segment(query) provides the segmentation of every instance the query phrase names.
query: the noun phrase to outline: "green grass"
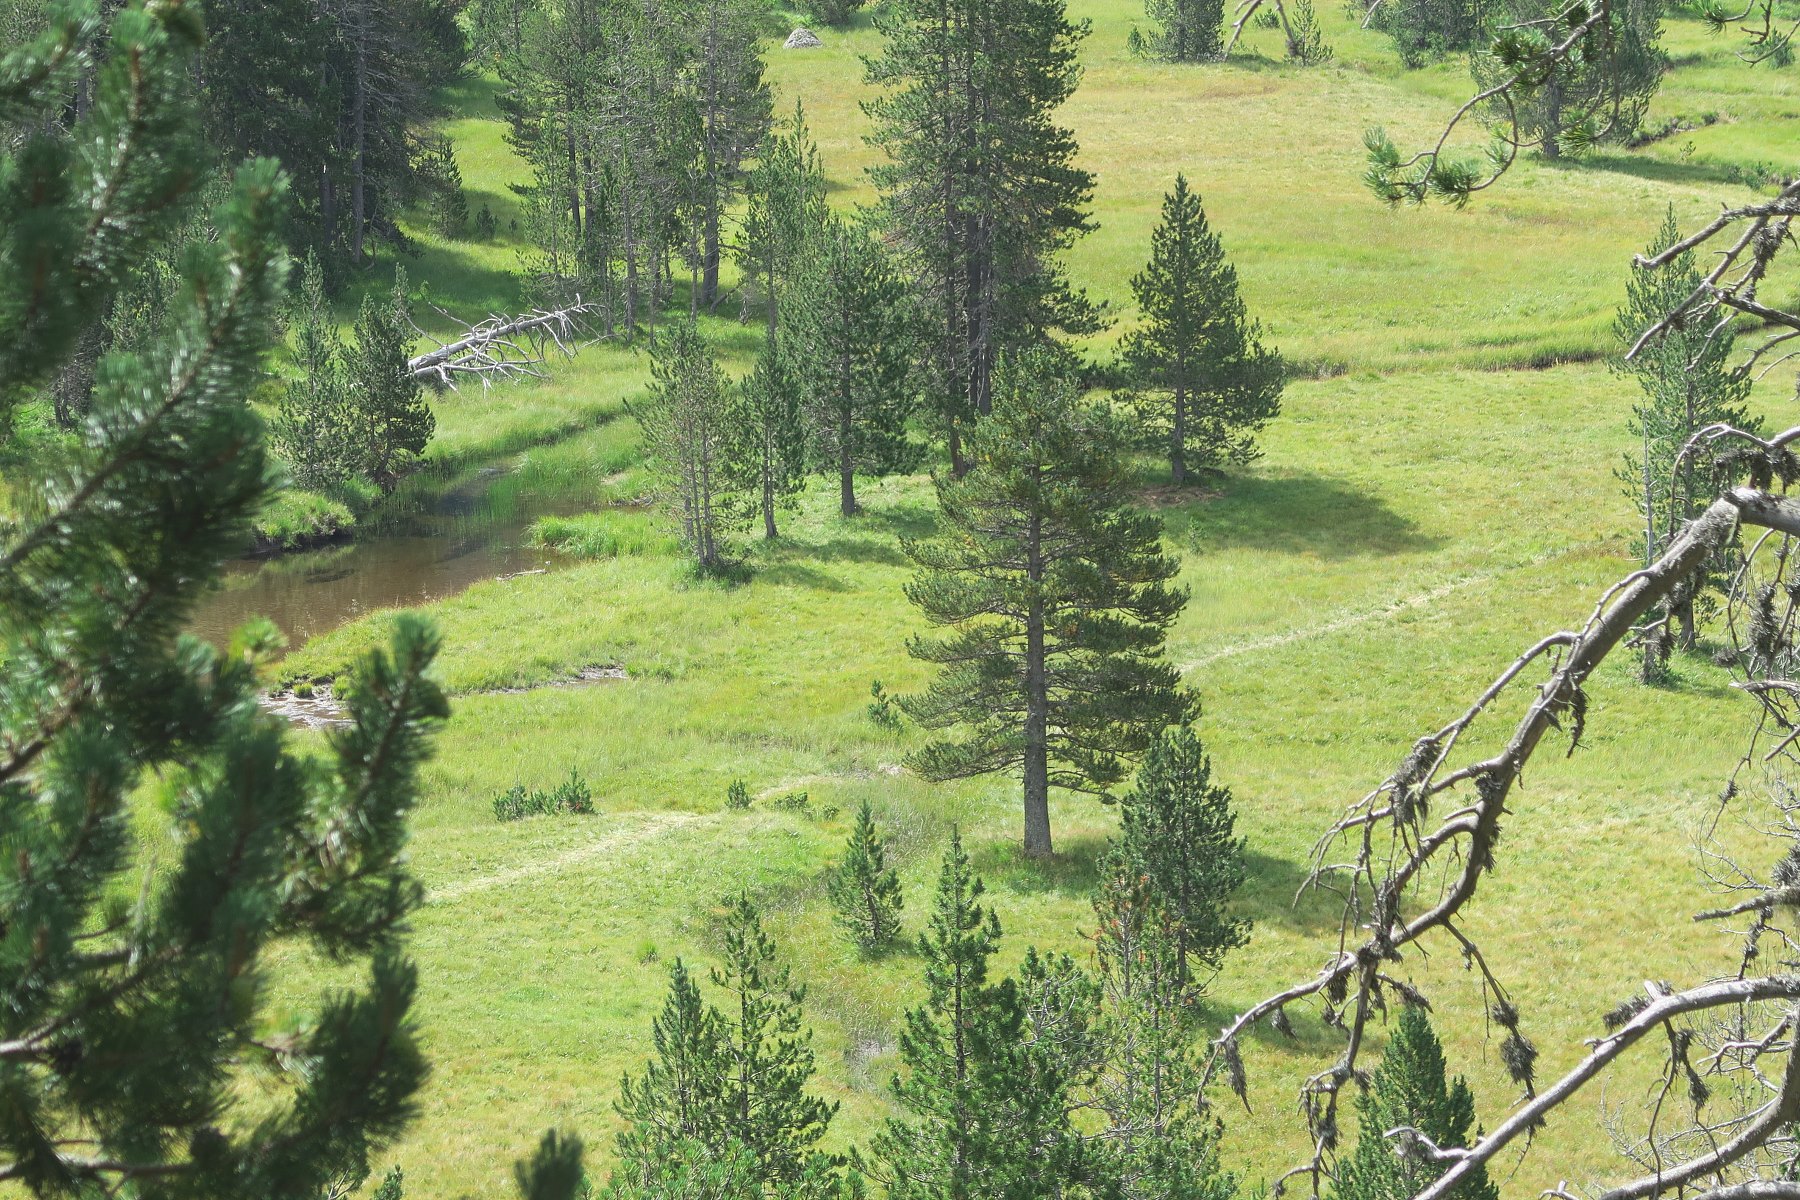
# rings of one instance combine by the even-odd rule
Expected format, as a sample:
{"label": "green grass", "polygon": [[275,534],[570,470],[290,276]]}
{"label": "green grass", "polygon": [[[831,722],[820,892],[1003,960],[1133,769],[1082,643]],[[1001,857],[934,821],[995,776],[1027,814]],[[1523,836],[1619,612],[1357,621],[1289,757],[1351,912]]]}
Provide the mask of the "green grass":
{"label": "green grass", "polygon": [[[1096,232],[1071,255],[1072,274],[1122,314],[1164,186],[1182,169],[1201,191],[1274,342],[1324,376],[1294,383],[1261,461],[1204,491],[1171,495],[1153,463],[1143,477],[1194,596],[1170,643],[1207,705],[1202,731],[1248,835],[1252,878],[1240,901],[1256,930],[1207,997],[1206,1023],[1316,969],[1333,940],[1334,916],[1317,898],[1293,903],[1316,832],[1533,639],[1583,620],[1599,590],[1628,567],[1630,511],[1613,480],[1631,387],[1596,364],[1508,370],[1604,354],[1629,259],[1669,203],[1687,220],[1751,193],[1722,179],[1727,165],[1780,157],[1800,114],[1795,72],[1747,74],[1689,20],[1671,26],[1678,61],[1652,118],[1719,110],[1729,121],[1580,164],[1526,163],[1506,186],[1462,211],[1387,212],[1360,190],[1359,133],[1377,120],[1411,143],[1441,124],[1467,84],[1451,67],[1411,73],[1332,5],[1321,6],[1338,61],[1312,73],[1273,63],[1266,33],[1230,65],[1172,69],[1129,59],[1130,0],[1071,0],[1094,24],[1083,86],[1068,114],[1099,183]],[[863,1139],[885,1114],[898,1016],[920,994],[915,958],[861,963],[831,927],[820,884],[849,823],[774,811],[771,800],[797,788],[847,814],[865,797],[897,839],[910,925],[917,929],[948,825],[963,825],[1006,927],[1009,961],[1031,943],[1075,950],[1112,810],[1073,798],[1056,806],[1057,860],[1021,861],[1014,785],[999,780],[933,788],[897,770],[915,735],[884,731],[865,713],[872,679],[903,692],[925,678],[901,647],[920,624],[904,602],[900,537],[929,529],[933,496],[924,476],[869,483],[862,517],[839,519],[825,487],[808,492],[777,545],[748,544],[749,583],[697,581],[631,501],[644,489],[627,402],[646,378],[636,352],[596,346],[539,384],[442,396],[427,488],[457,488],[500,466],[495,504],[570,500],[539,532],[591,559],[542,575],[490,582],[430,607],[447,640],[440,673],[456,700],[416,821],[413,863],[433,898],[414,923],[424,1037],[436,1066],[416,1128],[393,1153],[421,1196],[501,1196],[512,1160],[549,1124],[580,1129],[603,1168],[619,1074],[641,1063],[669,961],[712,956],[721,896],[740,887],[760,894],[809,994],[825,1090],[843,1103],[833,1142]],[[1617,662],[1594,681],[1587,744],[1571,758],[1545,754],[1516,798],[1501,861],[1470,921],[1517,995],[1547,1076],[1573,1063],[1604,1013],[1645,978],[1692,978],[1731,969],[1730,944],[1685,919],[1707,902],[1690,841],[1738,750],[1743,708],[1716,671],[1693,658],[1668,689],[1641,688]],[[425,242],[412,279],[457,312],[512,307],[509,181],[520,177],[480,81],[452,93],[463,174],[503,228],[492,245]],[[811,53],[769,51],[781,107],[805,100],[841,202],[867,199],[858,55],[875,45],[866,26]],[[1292,1088],[1325,1061],[1325,1034],[1309,1019],[1297,1047],[1259,1038],[1248,1050],[1254,1113],[1228,1110],[1227,1158],[1260,1183],[1300,1154]],[[1407,970],[1442,987],[1439,1026],[1491,1129],[1514,1096],[1484,1030],[1476,987],[1446,948]],[[1563,1111],[1504,1185],[1508,1197],[1619,1170],[1596,1092]],[[511,785],[551,788],[575,767],[594,785],[596,817],[496,825],[491,797]],[[283,673],[329,678],[384,635],[378,613],[295,650]],[[720,319],[707,327],[733,366],[743,365],[756,332]],[[1647,1059],[1607,1089],[1606,1104],[1639,1104]],[[321,976],[293,963],[275,986],[297,1004]],[[621,666],[624,680],[548,687],[592,666]],[[726,810],[725,789],[739,777],[759,799],[748,813]]]}

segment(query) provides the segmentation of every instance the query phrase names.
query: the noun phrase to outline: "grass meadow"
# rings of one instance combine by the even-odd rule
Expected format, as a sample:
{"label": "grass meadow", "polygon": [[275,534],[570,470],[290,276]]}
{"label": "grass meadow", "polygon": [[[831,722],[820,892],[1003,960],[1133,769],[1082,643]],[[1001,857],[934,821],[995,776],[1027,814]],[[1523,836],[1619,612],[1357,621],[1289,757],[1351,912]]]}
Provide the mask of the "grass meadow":
{"label": "grass meadow", "polygon": [[[1800,109],[1800,73],[1744,69],[1692,19],[1669,24],[1673,70],[1650,116],[1700,125],[1642,148],[1556,165],[1533,161],[1464,210],[1387,211],[1361,189],[1360,133],[1379,122],[1405,146],[1440,128],[1468,86],[1460,67],[1405,73],[1380,39],[1322,5],[1337,59],[1325,69],[1288,68],[1265,31],[1228,64],[1169,68],[1129,57],[1134,0],[1070,0],[1072,15],[1092,21],[1083,86],[1065,113],[1097,178],[1097,230],[1071,253],[1070,272],[1119,318],[1089,349],[1100,355],[1133,318],[1126,280],[1141,264],[1163,191],[1181,170],[1201,193],[1272,341],[1302,366],[1258,463],[1204,488],[1171,496],[1154,462],[1142,474],[1193,596],[1169,647],[1202,695],[1215,776],[1233,788],[1253,874],[1239,902],[1256,929],[1207,994],[1204,1025],[1317,968],[1334,938],[1335,916],[1318,898],[1295,899],[1316,833],[1539,635],[1584,620],[1600,590],[1629,567],[1631,511],[1614,478],[1633,389],[1603,365],[1629,264],[1669,204],[1688,223],[1752,193],[1732,180],[1765,159],[1791,163]],[[831,1141],[862,1140],[885,1115],[899,1014],[920,995],[915,957],[862,963],[833,931],[821,884],[860,800],[870,799],[898,849],[913,929],[927,908],[939,850],[952,822],[965,829],[1017,959],[1028,945],[1080,950],[1093,868],[1116,814],[1091,800],[1065,799],[1055,810],[1059,857],[1046,865],[1019,858],[1016,784],[1002,780],[929,787],[898,769],[915,735],[883,729],[866,714],[872,680],[901,691],[924,679],[902,647],[920,625],[900,594],[909,572],[898,539],[930,528],[934,501],[925,475],[869,483],[862,517],[839,519],[824,488],[808,494],[777,545],[747,544],[752,581],[736,587],[694,581],[640,512],[615,507],[638,490],[636,433],[623,408],[648,375],[640,352],[596,345],[536,384],[441,397],[431,467],[439,481],[501,466],[503,491],[553,490],[593,501],[562,533],[608,555],[545,574],[486,583],[430,608],[448,643],[440,671],[456,700],[416,818],[412,860],[431,897],[414,923],[421,1021],[435,1068],[416,1127],[391,1154],[421,1196],[503,1196],[511,1163],[548,1124],[580,1130],[604,1170],[620,1074],[642,1063],[671,960],[710,961],[722,896],[744,888],[760,896],[808,994],[824,1089],[843,1105]],[[1471,927],[1515,990],[1547,1078],[1573,1063],[1604,1013],[1647,978],[1690,979],[1728,969],[1732,943],[1686,919],[1708,902],[1692,845],[1740,748],[1746,708],[1717,669],[1694,657],[1670,688],[1644,688],[1616,661],[1593,683],[1586,744],[1569,758],[1546,752],[1528,777]],[[517,306],[511,157],[485,80],[446,93],[463,175],[502,231],[486,245],[422,239],[410,278],[434,302],[470,316]],[[811,52],[768,51],[780,112],[804,102],[841,204],[868,200],[859,56],[877,45],[867,23]],[[1253,1186],[1278,1174],[1301,1153],[1294,1085],[1333,1051],[1312,1019],[1293,1044],[1261,1039],[1247,1050],[1252,1110],[1223,1098],[1227,1158]],[[1502,1184],[1509,1198],[1620,1171],[1606,1114],[1646,1101],[1648,1073],[1565,1107]],[[1448,946],[1407,969],[1442,983],[1441,1031],[1490,1128],[1515,1098],[1485,1032],[1478,990]],[[512,783],[550,787],[575,766],[593,783],[599,815],[496,823],[489,803]],[[377,613],[292,651],[286,676],[330,678],[385,633]],[[743,366],[758,336],[729,300],[706,326],[728,364]],[[1725,815],[1725,836],[1746,841],[1760,811],[1750,796]],[[321,976],[290,962],[275,985],[297,1002]],[[590,666],[622,666],[625,679],[551,687]],[[749,812],[725,809],[726,786],[741,777],[758,798]],[[1780,420],[1786,381],[1771,381],[1760,400]],[[772,803],[803,789],[810,815]]]}

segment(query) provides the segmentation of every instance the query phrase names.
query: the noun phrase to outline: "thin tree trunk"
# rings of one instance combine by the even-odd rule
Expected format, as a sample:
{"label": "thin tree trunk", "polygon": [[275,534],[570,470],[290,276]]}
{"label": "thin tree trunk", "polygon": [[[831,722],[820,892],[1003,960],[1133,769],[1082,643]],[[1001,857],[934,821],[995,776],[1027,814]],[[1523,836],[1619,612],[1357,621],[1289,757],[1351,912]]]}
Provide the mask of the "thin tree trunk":
{"label": "thin tree trunk", "polygon": [[358,22],[356,30],[355,93],[353,105],[352,216],[353,221],[351,255],[352,263],[359,266],[364,262],[364,245],[366,214],[366,138],[368,91],[368,42],[370,37],[368,11],[369,0],[360,0],[357,6]]}
{"label": "thin tree trunk", "polygon": [[845,517],[855,516],[858,510],[854,488],[854,465],[851,451],[853,430],[851,416],[847,408],[840,411],[838,437],[838,466],[840,478],[840,512]]}
{"label": "thin tree trunk", "polygon": [[[1023,770],[1024,851],[1030,857],[1049,857],[1053,851],[1048,808],[1047,745],[1048,702],[1047,691],[1045,618],[1042,596],[1034,594],[1028,608],[1027,619],[1025,744]],[[1028,550],[1028,573],[1034,587],[1040,582],[1043,572],[1041,558],[1041,519],[1034,514],[1030,523]]]}
{"label": "thin tree trunk", "polygon": [[1174,403],[1172,427],[1171,468],[1172,484],[1177,487],[1184,486],[1186,478],[1185,434],[1186,430],[1186,397],[1184,384],[1178,382],[1174,391]]}

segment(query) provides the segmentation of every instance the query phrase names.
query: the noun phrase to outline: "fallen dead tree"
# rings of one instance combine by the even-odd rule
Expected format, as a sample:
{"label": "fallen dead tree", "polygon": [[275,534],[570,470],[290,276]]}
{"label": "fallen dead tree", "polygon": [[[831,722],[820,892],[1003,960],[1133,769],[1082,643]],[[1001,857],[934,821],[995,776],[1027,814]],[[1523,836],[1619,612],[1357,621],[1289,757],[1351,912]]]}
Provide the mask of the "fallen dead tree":
{"label": "fallen dead tree", "polygon": [[485,387],[499,381],[544,377],[544,367],[551,352],[568,357],[580,347],[584,333],[583,318],[597,311],[598,304],[577,299],[574,304],[554,309],[535,309],[519,316],[492,315],[477,324],[465,325],[465,335],[409,360],[409,366],[415,378],[434,387],[453,389],[464,379],[478,378]]}

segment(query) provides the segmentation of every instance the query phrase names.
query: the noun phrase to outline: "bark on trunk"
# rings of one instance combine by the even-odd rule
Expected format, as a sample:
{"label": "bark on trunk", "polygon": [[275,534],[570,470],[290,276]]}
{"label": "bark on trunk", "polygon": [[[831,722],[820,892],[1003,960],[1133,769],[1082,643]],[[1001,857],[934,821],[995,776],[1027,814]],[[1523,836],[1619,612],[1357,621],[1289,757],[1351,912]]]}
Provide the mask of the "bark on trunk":
{"label": "bark on trunk", "polygon": [[1171,466],[1172,485],[1179,487],[1184,485],[1186,478],[1185,448],[1186,400],[1184,388],[1178,385],[1174,393],[1174,407],[1172,427]]}
{"label": "bark on trunk", "polygon": [[[1048,808],[1047,745],[1048,704],[1047,695],[1045,617],[1042,597],[1034,595],[1027,609],[1026,687],[1025,745],[1023,771],[1024,851],[1030,857],[1049,857],[1053,851]],[[1030,524],[1028,548],[1028,572],[1034,586],[1042,577],[1040,519],[1034,515]]]}

